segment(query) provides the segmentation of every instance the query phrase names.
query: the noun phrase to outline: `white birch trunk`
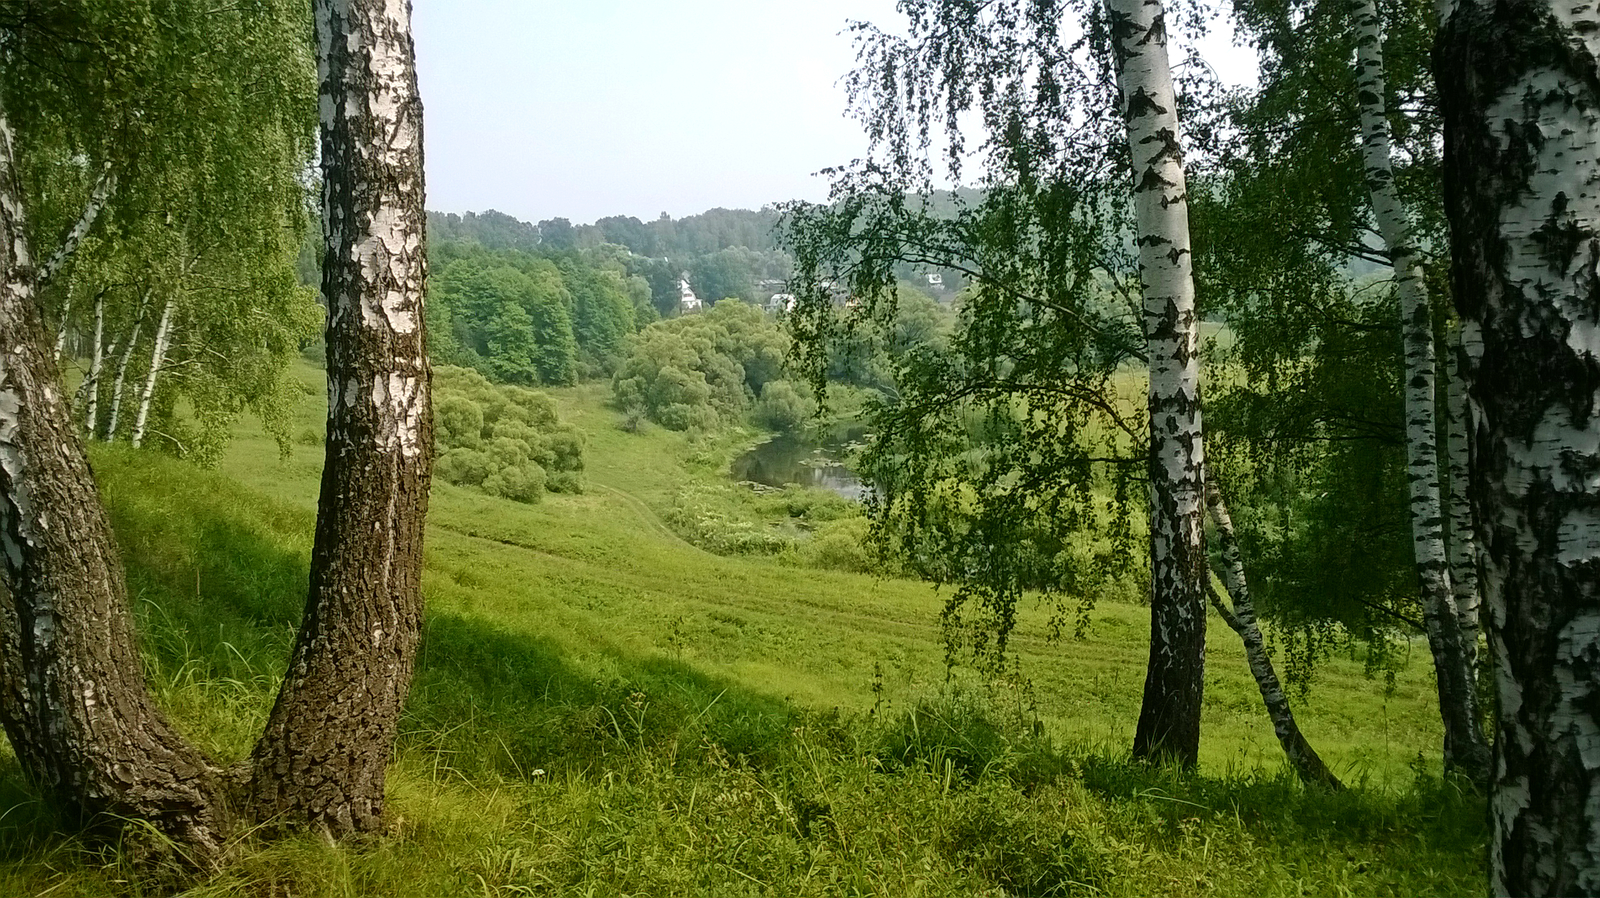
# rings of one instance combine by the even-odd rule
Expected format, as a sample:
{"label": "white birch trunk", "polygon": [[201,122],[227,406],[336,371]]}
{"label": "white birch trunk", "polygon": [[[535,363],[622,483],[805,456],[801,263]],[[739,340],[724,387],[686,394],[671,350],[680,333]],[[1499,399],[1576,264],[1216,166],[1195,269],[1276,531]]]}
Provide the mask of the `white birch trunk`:
{"label": "white birch trunk", "polygon": [[122,353],[113,386],[109,421],[105,439],[109,441],[114,440],[119,427],[121,412],[126,385],[126,379],[133,352],[136,347],[148,304],[149,295],[148,291],[142,299],[136,320]]}
{"label": "white birch trunk", "polygon": [[1489,753],[1478,718],[1474,673],[1467,656],[1449,576],[1436,441],[1436,367],[1430,303],[1409,222],[1394,185],[1385,95],[1381,26],[1375,0],[1358,0],[1356,11],[1357,49],[1357,89],[1361,114],[1364,170],[1376,221],[1388,249],[1400,302],[1404,360],[1403,388],[1412,540],[1423,614],[1433,658],[1444,731],[1444,766],[1480,781],[1487,781]]}
{"label": "white birch trunk", "polygon": [[144,382],[130,443],[135,449],[141,446],[146,430],[149,412],[157,381],[165,362],[165,357],[169,346],[175,302],[170,297],[166,303],[156,331],[150,368]]}
{"label": "white birch trunk", "polygon": [[1459,323],[1452,323],[1449,332],[1450,345],[1446,347],[1447,401],[1447,422],[1450,495],[1449,504],[1451,583],[1467,661],[1476,675],[1480,627],[1481,598],[1478,571],[1478,551],[1471,506],[1468,496],[1470,465],[1468,386],[1461,376],[1460,358],[1462,351]]}
{"label": "white birch trunk", "polygon": [[1462,323],[1463,360],[1472,408],[1471,497],[1482,555],[1485,619],[1495,671],[1498,724],[1489,807],[1491,888],[1495,893],[1528,896],[1600,894],[1600,416],[1600,10],[1594,5],[1532,0],[1455,0],[1444,5],[1434,58],[1445,131],[1443,183],[1451,231],[1453,292]]}
{"label": "white birch trunk", "polygon": [[99,383],[105,352],[104,344],[105,290],[96,295],[91,365],[83,386],[86,396],[85,431],[90,439],[94,437],[98,424],[99,396]]}
{"label": "white birch trunk", "polygon": [[424,314],[426,275],[422,108],[418,90],[406,0],[317,0],[313,3],[318,48],[324,214],[323,294],[327,302],[327,371],[329,406],[324,473],[312,553],[309,597],[287,674],[256,750],[250,800],[260,819],[292,819],[334,836],[381,830],[386,774],[421,635],[423,534],[434,444]]}
{"label": "white birch trunk", "polygon": [[1166,757],[1192,766],[1197,758],[1204,671],[1205,593],[1209,577],[1204,547],[1203,462],[1199,373],[1199,345],[1185,179],[1175,96],[1168,61],[1164,10],[1159,0],[1107,0],[1123,116],[1131,152],[1149,374],[1151,513],[1151,648],[1142,708],[1133,748],[1136,758]]}
{"label": "white birch trunk", "polygon": [[[83,212],[54,254],[39,267],[35,280],[40,288],[50,282],[77,250],[116,189],[117,179],[109,163],[97,180]],[[64,313],[63,326],[64,331],[66,318]],[[60,349],[58,345],[57,354],[59,358]]]}
{"label": "white birch trunk", "polygon": [[1213,606],[1224,620],[1240,637],[1245,647],[1247,661],[1273,725],[1275,733],[1293,769],[1305,783],[1335,790],[1342,790],[1344,786],[1311,746],[1300,730],[1266,647],[1250,596],[1243,563],[1232,520],[1220,491],[1208,477],[1205,487],[1208,508],[1217,532],[1221,561],[1219,573],[1232,602],[1230,609],[1213,590],[1209,593]]}

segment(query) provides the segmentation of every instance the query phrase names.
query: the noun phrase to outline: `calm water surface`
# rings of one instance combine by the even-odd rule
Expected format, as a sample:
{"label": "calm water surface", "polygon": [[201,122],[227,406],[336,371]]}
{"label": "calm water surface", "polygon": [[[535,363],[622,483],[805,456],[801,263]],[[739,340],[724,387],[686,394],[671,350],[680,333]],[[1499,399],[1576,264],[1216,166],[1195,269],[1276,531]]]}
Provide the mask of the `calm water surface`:
{"label": "calm water surface", "polygon": [[841,460],[847,453],[845,445],[863,435],[861,428],[851,428],[820,445],[792,436],[780,436],[754,447],[734,460],[731,467],[731,477],[737,481],[748,481],[780,488],[789,484],[797,484],[831,491],[848,499],[860,502],[869,489]]}

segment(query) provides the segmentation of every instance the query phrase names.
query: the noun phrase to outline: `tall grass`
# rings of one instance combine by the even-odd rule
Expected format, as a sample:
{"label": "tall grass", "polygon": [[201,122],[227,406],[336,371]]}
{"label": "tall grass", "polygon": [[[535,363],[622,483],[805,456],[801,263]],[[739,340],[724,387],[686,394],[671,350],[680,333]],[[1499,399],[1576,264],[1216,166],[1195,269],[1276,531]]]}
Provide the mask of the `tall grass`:
{"label": "tall grass", "polygon": [[[1042,608],[1024,620],[1017,670],[997,680],[943,668],[933,626],[939,598],[921,584],[786,567],[779,559],[720,558],[692,548],[662,529],[656,513],[685,479],[717,475],[679,435],[623,433],[583,388],[556,395],[590,430],[590,492],[526,507],[441,485],[434,497],[425,580],[430,607],[418,672],[390,779],[388,833],[338,848],[308,837],[269,842],[245,834],[226,868],[185,893],[209,896],[491,895],[1161,895],[1450,894],[1482,891],[1483,802],[1437,778],[1437,726],[1423,663],[1404,670],[1393,693],[1361,677],[1359,659],[1330,665],[1305,708],[1306,729],[1357,788],[1335,796],[1305,791],[1285,773],[1236,648],[1214,631],[1201,773],[1191,775],[1129,763],[1124,747],[1142,675],[1143,610],[1111,603],[1098,609],[1087,641],[1046,643]],[[94,459],[125,559],[153,686],[182,729],[224,763],[243,759],[266,714],[304,601],[316,484],[314,447],[278,462],[270,444],[244,436],[219,474],[127,449],[99,450]],[[0,895],[155,895],[173,886],[139,867],[134,852],[65,835],[0,746]]]}

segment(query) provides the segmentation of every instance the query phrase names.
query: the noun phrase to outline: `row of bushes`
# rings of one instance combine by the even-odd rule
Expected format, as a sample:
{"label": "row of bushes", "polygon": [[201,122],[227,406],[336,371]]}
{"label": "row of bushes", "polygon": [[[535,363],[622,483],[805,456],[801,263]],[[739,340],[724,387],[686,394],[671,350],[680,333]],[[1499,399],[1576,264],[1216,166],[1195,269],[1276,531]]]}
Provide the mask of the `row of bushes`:
{"label": "row of bushes", "polygon": [[435,471],[440,478],[455,485],[477,487],[487,493],[521,502],[537,502],[545,492],[582,492],[584,437],[578,427],[560,422],[554,402],[545,394],[516,386],[496,385],[472,369],[442,366],[435,370],[435,423],[438,454]]}

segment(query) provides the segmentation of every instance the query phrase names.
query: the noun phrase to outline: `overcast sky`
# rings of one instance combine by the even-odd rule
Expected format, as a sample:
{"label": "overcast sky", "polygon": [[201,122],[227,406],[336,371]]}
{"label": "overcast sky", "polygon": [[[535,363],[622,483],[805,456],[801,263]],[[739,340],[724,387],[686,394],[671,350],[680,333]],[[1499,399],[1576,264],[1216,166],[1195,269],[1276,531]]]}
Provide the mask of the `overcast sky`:
{"label": "overcast sky", "polygon": [[[893,0],[583,0],[576,2],[531,2],[527,0],[414,0],[414,31],[424,106],[429,209],[458,212],[496,209],[530,221],[562,216],[581,223],[616,214],[652,219],[664,211],[677,218],[714,207],[753,208],[788,199],[824,199],[827,183],[814,172],[855,159],[866,150],[858,125],[844,117],[845,97],[837,82],[854,64],[852,45],[843,30],[848,19],[899,23]],[[1226,34],[1208,41],[1207,55],[1234,80],[1250,77],[1249,53],[1229,50]]]}

